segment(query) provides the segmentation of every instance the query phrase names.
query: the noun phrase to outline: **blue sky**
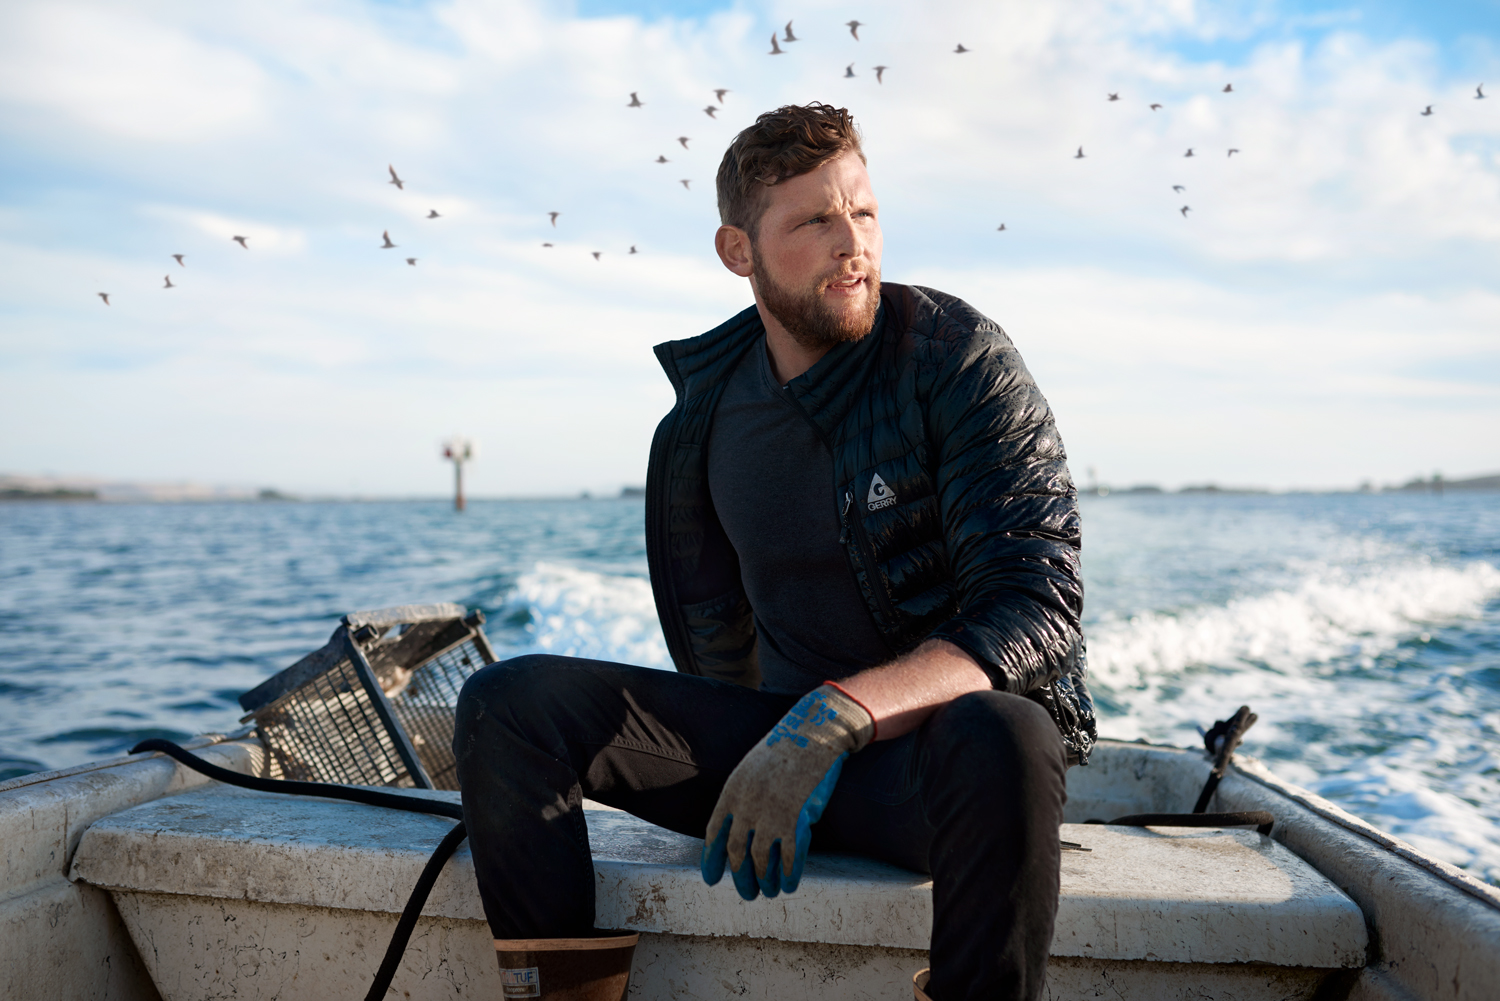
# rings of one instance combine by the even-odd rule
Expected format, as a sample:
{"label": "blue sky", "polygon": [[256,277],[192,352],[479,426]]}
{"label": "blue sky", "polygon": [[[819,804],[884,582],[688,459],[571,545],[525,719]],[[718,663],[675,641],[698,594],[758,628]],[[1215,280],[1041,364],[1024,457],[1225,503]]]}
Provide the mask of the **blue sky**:
{"label": "blue sky", "polygon": [[[1078,479],[1135,482],[1332,486],[1500,470],[1500,4],[1207,3],[1086,0],[1063,4],[693,3],[288,0],[209,7],[171,0],[117,4],[15,0],[0,9],[0,316],[0,471],[266,485],[313,493],[440,494],[448,485],[436,443],[457,431],[480,440],[474,490],[499,495],[608,490],[641,480],[652,427],[672,402],[649,345],[702,331],[748,303],[748,290],[713,258],[713,172],[726,141],[760,111],[789,100],[847,104],[863,125],[886,236],[885,278],[932,285],[967,298],[1010,331],[1054,406]],[[769,58],[769,33],[791,17],[802,40]],[[714,86],[731,89],[715,119],[703,114]],[[389,162],[408,180],[403,192],[386,183]],[[853,16],[867,23],[856,42],[841,25]]]}

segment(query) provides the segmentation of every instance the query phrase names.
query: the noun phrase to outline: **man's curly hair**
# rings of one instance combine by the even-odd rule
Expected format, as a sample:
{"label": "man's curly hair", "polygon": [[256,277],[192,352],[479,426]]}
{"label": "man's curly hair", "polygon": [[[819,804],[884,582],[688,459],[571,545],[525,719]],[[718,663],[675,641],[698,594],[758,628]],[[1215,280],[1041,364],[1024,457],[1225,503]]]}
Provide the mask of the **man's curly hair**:
{"label": "man's curly hair", "polygon": [[817,101],[804,106],[788,105],[760,115],[754,124],[739,133],[729,145],[719,167],[716,181],[718,205],[722,224],[744,229],[755,240],[770,186],[813,171],[851,150],[864,162],[860,134],[848,110]]}

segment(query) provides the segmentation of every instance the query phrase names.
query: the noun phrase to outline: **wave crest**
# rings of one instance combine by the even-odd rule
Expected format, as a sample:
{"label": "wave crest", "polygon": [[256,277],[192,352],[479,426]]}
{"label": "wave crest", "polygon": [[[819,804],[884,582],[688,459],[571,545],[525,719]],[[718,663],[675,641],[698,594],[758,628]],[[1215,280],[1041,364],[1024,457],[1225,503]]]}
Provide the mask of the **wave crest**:
{"label": "wave crest", "polygon": [[1425,563],[1387,569],[1361,577],[1311,576],[1292,589],[1232,600],[1223,605],[1192,609],[1177,613],[1145,612],[1126,619],[1106,619],[1089,628],[1090,672],[1111,686],[1147,685],[1154,677],[1178,673],[1194,666],[1256,666],[1290,674],[1310,665],[1351,656],[1371,656],[1391,648],[1426,624],[1480,614],[1486,602],[1500,589],[1500,570],[1483,561],[1459,568],[1435,566]]}

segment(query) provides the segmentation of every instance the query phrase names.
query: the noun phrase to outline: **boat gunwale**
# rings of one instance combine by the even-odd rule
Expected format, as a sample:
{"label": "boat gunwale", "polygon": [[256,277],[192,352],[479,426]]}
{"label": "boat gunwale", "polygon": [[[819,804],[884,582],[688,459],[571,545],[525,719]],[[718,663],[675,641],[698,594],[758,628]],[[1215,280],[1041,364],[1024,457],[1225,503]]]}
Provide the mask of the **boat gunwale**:
{"label": "boat gunwale", "polygon": [[[52,781],[103,770],[125,766],[163,756],[158,751],[144,751],[80,764],[59,769],[32,772],[0,781],[0,794]],[[195,750],[224,743],[240,741],[252,738],[260,742],[253,723],[225,733],[208,733],[196,735],[180,744],[184,749]]]}

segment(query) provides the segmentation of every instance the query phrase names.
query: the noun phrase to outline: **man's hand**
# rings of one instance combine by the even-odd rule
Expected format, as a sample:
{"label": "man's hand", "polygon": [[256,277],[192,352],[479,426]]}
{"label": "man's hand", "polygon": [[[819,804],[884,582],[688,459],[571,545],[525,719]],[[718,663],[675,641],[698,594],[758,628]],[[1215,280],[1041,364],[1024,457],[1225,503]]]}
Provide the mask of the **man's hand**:
{"label": "man's hand", "polygon": [[741,898],[752,901],[760,891],[770,898],[797,889],[810,840],[810,828],[821,816],[848,755],[863,748],[874,735],[874,721],[865,709],[834,686],[824,684],[803,697],[760,743],[748,752],[726,782],[707,828],[701,866],[702,875],[709,886],[720,882],[727,862]]}

